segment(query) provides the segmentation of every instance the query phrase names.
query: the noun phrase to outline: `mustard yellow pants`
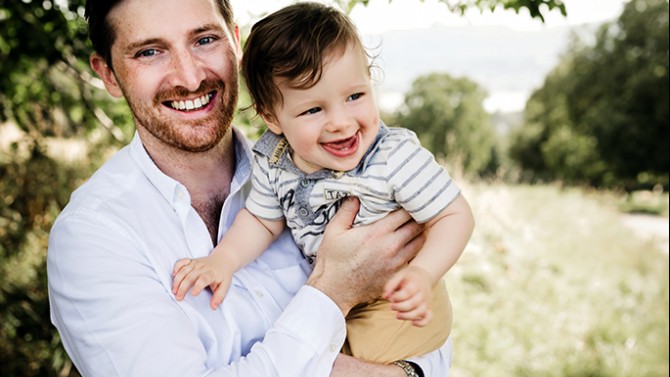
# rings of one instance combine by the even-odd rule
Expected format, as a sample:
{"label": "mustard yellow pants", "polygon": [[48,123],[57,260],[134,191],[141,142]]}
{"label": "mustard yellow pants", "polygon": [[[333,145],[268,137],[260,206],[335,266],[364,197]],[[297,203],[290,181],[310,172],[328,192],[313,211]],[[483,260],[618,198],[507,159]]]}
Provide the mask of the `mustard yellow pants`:
{"label": "mustard yellow pants", "polygon": [[397,319],[396,314],[391,308],[389,302],[381,299],[358,305],[352,309],[346,319],[347,323],[347,338],[341,352],[366,360],[379,363],[390,363],[397,360],[402,360],[415,356],[422,355],[437,349],[445,343],[450,333],[452,324],[452,309],[445,283],[441,279],[434,289],[432,301],[433,318],[426,326],[422,327],[413,326],[411,322]]}

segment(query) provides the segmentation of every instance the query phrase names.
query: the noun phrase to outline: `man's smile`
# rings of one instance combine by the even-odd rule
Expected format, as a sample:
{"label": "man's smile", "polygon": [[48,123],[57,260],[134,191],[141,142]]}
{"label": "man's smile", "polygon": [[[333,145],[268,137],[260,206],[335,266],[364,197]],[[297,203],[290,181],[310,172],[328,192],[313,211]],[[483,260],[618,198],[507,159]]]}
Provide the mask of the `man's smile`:
{"label": "man's smile", "polygon": [[168,102],[164,102],[170,107],[176,110],[183,111],[189,111],[198,110],[206,106],[214,96],[214,92],[212,92],[201,96],[194,99],[184,100],[175,100]]}

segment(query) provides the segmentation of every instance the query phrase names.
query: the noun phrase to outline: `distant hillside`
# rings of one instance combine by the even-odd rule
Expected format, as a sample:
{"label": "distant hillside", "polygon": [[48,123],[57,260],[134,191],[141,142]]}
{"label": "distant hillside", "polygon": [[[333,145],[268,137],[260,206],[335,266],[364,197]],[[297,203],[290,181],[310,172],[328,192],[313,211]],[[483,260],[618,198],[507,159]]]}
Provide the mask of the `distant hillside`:
{"label": "distant hillside", "polygon": [[572,29],[583,36],[591,36],[598,25],[588,24],[577,28],[565,27],[555,27],[540,31],[520,31],[502,26],[471,26],[459,27],[435,26],[431,28],[388,32],[383,34],[366,37],[366,45],[379,55],[376,62],[384,71],[379,96],[381,105],[386,108],[397,106],[415,78],[431,72],[446,72],[455,76],[466,76],[477,82],[489,91],[492,110],[499,108],[504,111],[519,111],[532,90],[541,86],[547,73],[557,65],[560,55],[567,47]]}

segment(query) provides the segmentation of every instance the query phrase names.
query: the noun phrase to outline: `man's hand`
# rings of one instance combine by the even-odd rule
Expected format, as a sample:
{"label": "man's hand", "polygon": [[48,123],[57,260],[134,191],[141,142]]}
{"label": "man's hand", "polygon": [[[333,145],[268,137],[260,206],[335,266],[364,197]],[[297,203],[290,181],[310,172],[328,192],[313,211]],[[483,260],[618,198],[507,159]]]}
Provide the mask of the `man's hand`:
{"label": "man's hand", "polygon": [[343,203],[338,212],[328,225],[318,252],[317,263],[307,283],[322,291],[337,304],[345,315],[356,304],[381,297],[383,286],[389,278],[408,263],[417,253],[424,241],[422,226],[413,221],[407,212],[403,210],[393,212],[375,223],[354,228],[352,225],[360,205],[358,199],[348,198]]}

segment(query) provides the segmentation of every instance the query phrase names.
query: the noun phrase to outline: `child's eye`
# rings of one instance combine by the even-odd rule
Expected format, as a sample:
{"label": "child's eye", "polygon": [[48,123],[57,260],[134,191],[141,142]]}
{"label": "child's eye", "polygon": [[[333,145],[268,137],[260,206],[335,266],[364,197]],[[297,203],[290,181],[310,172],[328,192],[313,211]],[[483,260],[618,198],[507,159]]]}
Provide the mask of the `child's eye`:
{"label": "child's eye", "polygon": [[363,96],[363,93],[355,93],[351,95],[347,98],[347,101],[354,101],[358,99]]}
{"label": "child's eye", "polygon": [[321,111],[321,108],[319,107],[313,107],[300,114],[301,115],[310,115],[315,114]]}

